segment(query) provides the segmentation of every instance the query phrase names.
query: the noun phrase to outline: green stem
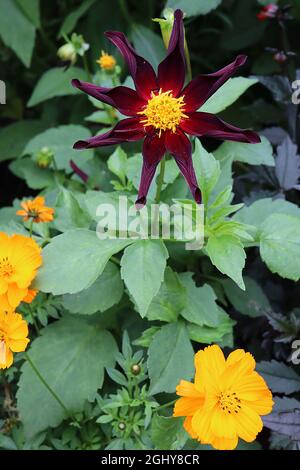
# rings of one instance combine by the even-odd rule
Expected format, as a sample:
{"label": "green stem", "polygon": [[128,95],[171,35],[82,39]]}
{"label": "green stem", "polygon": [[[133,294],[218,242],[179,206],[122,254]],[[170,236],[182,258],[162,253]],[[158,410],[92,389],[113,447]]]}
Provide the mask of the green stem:
{"label": "green stem", "polygon": [[59,397],[50,386],[41,374],[33,362],[29,355],[25,352],[24,354],[26,359],[37,376],[42,383],[44,385],[64,411],[69,418],[71,416],[69,411],[62,401]]}
{"label": "green stem", "polygon": [[117,265],[120,266],[121,264],[119,259],[114,256],[113,256],[109,259]]}
{"label": "green stem", "polygon": [[187,43],[185,40],[185,54],[187,70],[187,77],[189,82],[192,81],[192,71],[191,64],[190,55]]}
{"label": "green stem", "polygon": [[30,219],[29,230],[29,234],[30,238],[32,238],[33,232],[33,227],[34,219],[32,218]]}
{"label": "green stem", "polygon": [[82,57],[84,68],[86,72],[88,79],[91,83],[92,80],[92,76],[90,72],[88,64],[86,55],[84,54]]}
{"label": "green stem", "polygon": [[172,401],[162,405],[154,409],[154,412],[156,412],[166,408],[173,405],[178,400],[176,399],[174,400],[172,400]]}
{"label": "green stem", "polygon": [[40,331],[34,314],[32,310],[31,305],[28,305],[28,307],[30,314],[31,317],[37,334],[38,336],[40,335]]}
{"label": "green stem", "polygon": [[163,181],[164,183],[165,165],[165,159],[164,157],[161,161],[160,166],[160,172],[158,177],[156,194],[155,199],[155,200],[157,204],[160,202],[160,198],[162,189]]}
{"label": "green stem", "polygon": [[131,25],[133,22],[127,5],[126,0],[118,0],[120,9],[124,17],[129,25]]}

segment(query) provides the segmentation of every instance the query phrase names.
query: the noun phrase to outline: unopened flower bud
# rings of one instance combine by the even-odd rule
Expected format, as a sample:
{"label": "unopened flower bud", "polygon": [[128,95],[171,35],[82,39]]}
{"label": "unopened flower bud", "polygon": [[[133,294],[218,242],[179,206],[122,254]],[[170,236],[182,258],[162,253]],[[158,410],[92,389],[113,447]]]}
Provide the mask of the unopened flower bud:
{"label": "unopened flower bud", "polygon": [[54,156],[53,152],[50,148],[46,147],[44,147],[36,154],[35,158],[37,165],[41,168],[48,168],[50,165],[52,161]]}
{"label": "unopened flower bud", "polygon": [[74,64],[75,63],[77,58],[77,54],[73,44],[71,43],[66,43],[58,49],[57,54],[60,59],[64,62],[69,62],[72,64]]}
{"label": "unopened flower bud", "polygon": [[282,51],[280,51],[276,53],[273,57],[276,62],[280,64],[283,64],[287,62],[288,58],[286,54]]}
{"label": "unopened flower bud", "polygon": [[131,370],[132,374],[137,376],[138,375],[140,374],[141,370],[141,368],[139,364],[134,364],[133,366],[132,364]]}
{"label": "unopened flower bud", "polygon": [[157,18],[153,19],[154,22],[158,22],[160,26],[161,30],[162,37],[166,48],[168,48],[169,43],[171,35],[174,22],[174,11],[170,8],[165,8],[163,12],[163,14],[164,18]]}
{"label": "unopened flower bud", "polygon": [[280,10],[278,6],[275,4],[270,4],[262,8],[262,10],[257,14],[257,18],[261,21],[266,21],[264,20],[276,18]]}
{"label": "unopened flower bud", "polygon": [[126,428],[126,424],[124,422],[120,422],[118,425],[118,427],[120,431],[124,431]]}

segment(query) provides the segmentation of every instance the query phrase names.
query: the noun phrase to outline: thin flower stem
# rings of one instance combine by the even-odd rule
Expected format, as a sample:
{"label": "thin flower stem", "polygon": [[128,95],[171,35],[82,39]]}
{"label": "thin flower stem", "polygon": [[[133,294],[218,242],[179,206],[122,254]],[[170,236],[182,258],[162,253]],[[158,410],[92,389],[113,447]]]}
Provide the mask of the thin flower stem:
{"label": "thin flower stem", "polygon": [[117,265],[120,266],[121,264],[119,259],[114,256],[113,256],[109,259]]}
{"label": "thin flower stem", "polygon": [[192,71],[191,64],[190,55],[188,47],[187,42],[185,42],[185,54],[187,70],[187,74],[188,82],[192,81]]}
{"label": "thin flower stem", "polygon": [[33,232],[33,227],[34,219],[32,218],[30,219],[29,230],[29,234],[30,238],[32,238]]}
{"label": "thin flower stem", "polygon": [[50,386],[41,374],[38,369],[35,365],[30,357],[26,351],[24,354],[26,359],[35,373],[39,379],[51,394],[64,411],[68,417],[72,417],[69,411],[62,401],[59,397]]}
{"label": "thin flower stem", "polygon": [[159,411],[173,405],[178,400],[176,399],[174,400],[172,400],[172,401],[162,405],[158,407],[153,410],[155,412]]}
{"label": "thin flower stem", "polygon": [[83,61],[84,68],[85,70],[89,81],[92,81],[92,76],[90,72],[87,60],[85,53],[82,57]]}
{"label": "thin flower stem", "polygon": [[156,203],[159,203],[160,201],[161,192],[163,183],[164,182],[165,166],[165,159],[164,157],[161,161],[160,166],[160,172],[158,178],[157,185],[157,189],[155,199]]}

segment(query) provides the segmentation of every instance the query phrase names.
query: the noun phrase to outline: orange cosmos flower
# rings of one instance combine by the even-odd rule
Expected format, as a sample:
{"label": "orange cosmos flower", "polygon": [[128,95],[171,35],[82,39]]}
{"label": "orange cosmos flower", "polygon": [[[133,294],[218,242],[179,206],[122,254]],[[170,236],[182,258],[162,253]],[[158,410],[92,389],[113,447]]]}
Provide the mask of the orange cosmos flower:
{"label": "orange cosmos flower", "polygon": [[45,206],[45,198],[41,196],[34,198],[36,199],[23,201],[21,204],[22,209],[17,211],[16,215],[22,216],[24,221],[31,219],[36,223],[45,222],[49,222],[53,221],[54,209],[49,207]]}
{"label": "orange cosmos flower", "polygon": [[41,249],[33,239],[22,235],[16,235],[8,236],[6,233],[0,232],[0,309],[3,311],[14,310],[19,304],[23,300],[30,294],[30,286],[36,275],[38,268],[42,265]]}
{"label": "orange cosmos flower", "polygon": [[196,371],[194,383],[182,380],[176,389],[177,393],[181,397],[176,403],[174,409],[174,416],[186,416],[184,427],[192,438],[196,438],[203,444],[211,444],[215,449],[224,450],[231,450],[237,447],[239,437],[249,443],[254,441],[258,433],[262,430],[263,424],[260,416],[271,413],[273,404],[272,395],[263,378],[254,370],[256,364],[252,355],[238,348],[225,359],[222,351],[219,346],[213,345],[206,348],[195,355],[195,365]]}
{"label": "orange cosmos flower", "polygon": [[13,352],[21,352],[25,350],[29,342],[28,335],[28,327],[26,322],[20,314],[11,312],[5,312],[1,311],[0,314],[0,369],[8,368],[12,365],[13,361]]}

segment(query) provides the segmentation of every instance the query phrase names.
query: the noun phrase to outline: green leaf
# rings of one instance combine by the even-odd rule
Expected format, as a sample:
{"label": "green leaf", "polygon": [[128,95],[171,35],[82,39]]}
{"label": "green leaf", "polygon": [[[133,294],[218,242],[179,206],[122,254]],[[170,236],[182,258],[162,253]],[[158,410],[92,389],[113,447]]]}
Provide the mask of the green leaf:
{"label": "green leaf", "polygon": [[238,161],[246,163],[253,165],[262,165],[275,166],[272,147],[269,141],[263,136],[261,136],[261,143],[255,144],[251,144],[227,141],[222,144],[214,153],[217,159],[221,159],[229,155],[233,158],[234,161]]}
{"label": "green leaf", "polygon": [[192,279],[193,273],[187,273],[180,274],[180,280],[186,289],[187,295],[187,303],[181,314],[188,321],[201,326],[204,325],[212,327],[218,326],[219,322],[219,308],[216,302],[216,296],[211,286],[206,284],[201,287],[197,287]]}
{"label": "green leaf", "polygon": [[55,216],[54,225],[59,231],[64,232],[71,229],[80,228],[88,228],[90,224],[91,220],[89,214],[82,209],[78,201],[73,193],[65,188],[61,187],[57,199],[55,206]]}
{"label": "green leaf", "polygon": [[126,180],[127,156],[126,154],[120,146],[118,146],[111,156],[109,158],[107,162],[108,167],[110,171],[118,177],[125,186]]}
{"label": "green leaf", "polygon": [[71,81],[72,79],[76,78],[83,81],[87,81],[88,79],[86,72],[84,70],[77,67],[71,67],[66,70],[60,67],[53,68],[44,73],[36,85],[27,105],[28,107],[32,107],[42,102],[57,96],[73,95],[78,93],[78,90],[71,86]]}
{"label": "green leaf", "polygon": [[166,7],[172,8],[172,9],[176,10],[177,8],[182,10],[186,16],[205,15],[211,11],[215,9],[221,4],[222,0],[187,0],[189,1],[183,0],[168,0]]}
{"label": "green leaf", "polygon": [[232,335],[233,326],[235,323],[223,309],[219,308],[218,311],[218,326],[214,328],[206,326],[200,326],[193,323],[188,323],[187,328],[190,339],[197,342],[206,344],[217,343],[226,346],[232,346],[233,342],[233,333]]}
{"label": "green leaf", "polygon": [[271,307],[267,297],[258,283],[253,279],[248,277],[244,277],[245,291],[243,291],[237,287],[235,283],[230,280],[224,280],[222,283],[227,297],[236,310],[243,314],[252,317],[263,316],[265,311],[269,311]]}
{"label": "green leaf", "polygon": [[106,311],[121,300],[123,293],[123,283],[121,279],[119,270],[113,263],[108,262],[103,272],[95,282],[87,289],[76,294],[65,294],[62,301],[63,305],[69,312],[74,313],[89,315],[93,314],[99,311],[102,312]]}
{"label": "green leaf", "polygon": [[154,33],[149,29],[144,26],[139,24],[133,23],[132,25],[131,36],[134,46],[139,55],[140,55],[150,62],[156,69],[161,61],[162,61],[166,54],[166,50],[161,37]]}
{"label": "green leaf", "polygon": [[[71,413],[83,410],[86,400],[95,398],[98,389],[102,387],[105,367],[113,367],[115,362],[114,358],[117,351],[117,346],[111,334],[100,328],[95,321],[76,317],[65,317],[44,329],[41,336],[34,340],[28,353],[31,359],[43,377]],[[58,426],[66,416],[64,411],[36,375],[29,364],[25,363],[23,367],[17,395],[18,405],[26,436],[30,437],[47,428]]]}
{"label": "green leaf", "polygon": [[157,240],[140,240],[125,249],[121,262],[121,275],[131,296],[132,296],[142,317],[146,315],[148,309],[153,299],[158,292],[163,281],[168,253],[163,243]]}
{"label": "green leaf", "polygon": [[257,83],[259,81],[256,79],[252,79],[241,77],[234,77],[236,78],[231,78],[209,98],[204,105],[200,108],[201,112],[207,112],[215,114],[219,113],[235,102],[247,89]]}
{"label": "green leaf", "polygon": [[204,205],[207,205],[212,191],[217,183],[221,173],[220,168],[220,163],[216,160],[212,154],[207,152],[202,145],[199,139],[195,139],[195,150],[193,154],[193,162],[198,182],[202,193],[203,201]]}
{"label": "green leaf", "polygon": [[156,449],[163,450],[178,450],[178,448],[182,448],[186,441],[188,436],[186,432],[183,427],[183,418],[178,418],[161,416],[155,413],[151,421],[151,439]]}
{"label": "green leaf", "polygon": [[271,271],[278,274],[282,277],[296,281],[300,280],[300,218],[285,214],[273,214],[262,224],[260,236],[260,253],[263,260]]}
{"label": "green leaf", "polygon": [[45,131],[40,134],[36,135],[33,139],[29,141],[23,153],[24,155],[28,154],[33,155],[40,151],[44,147],[48,147],[53,151],[57,169],[65,169],[69,174],[72,170],[70,166],[70,159],[80,166],[80,161],[91,159],[93,156],[93,151],[89,150],[78,151],[72,148],[76,140],[85,140],[91,137],[91,132],[85,127],[78,125],[70,125],[63,125],[56,128],[52,128]]}
{"label": "green leaf", "polygon": [[16,1],[18,5],[21,10],[25,15],[32,23],[36,28],[40,28],[40,0],[16,0]]}
{"label": "green leaf", "polygon": [[153,299],[147,311],[147,319],[150,321],[158,320],[168,322],[175,322],[177,319],[179,314],[184,307],[187,301],[186,290],[179,278],[178,274],[169,267],[167,267],[165,271],[164,281],[161,286],[157,295]]}
{"label": "green leaf", "polygon": [[149,394],[152,395],[163,392],[170,393],[174,393],[177,385],[181,379],[190,380],[194,373],[194,352],[187,333],[185,325],[180,322],[164,325],[160,331],[155,334],[148,350],[148,360],[147,362],[150,380],[150,387]]}
{"label": "green leaf", "polygon": [[275,214],[287,214],[300,217],[300,210],[297,205],[287,201],[283,199],[277,199],[273,200],[270,198],[265,198],[256,201],[249,206],[244,206],[238,213],[234,215],[234,220],[247,224],[255,226],[257,228],[255,236],[255,239],[258,240],[260,236],[260,231],[262,225],[270,215]]}
{"label": "green leaf", "polygon": [[12,159],[21,155],[28,141],[34,137],[37,134],[41,132],[45,129],[45,125],[42,121],[34,120],[23,120],[9,125],[0,129],[0,161],[3,161],[7,159]]}
{"label": "green leaf", "polygon": [[24,15],[15,0],[6,0],[4,8],[2,3],[4,10],[0,16],[0,35],[4,43],[13,50],[26,67],[30,66],[35,40],[35,28],[31,21]]}
{"label": "green leaf", "polygon": [[215,236],[213,235],[209,237],[206,249],[208,255],[213,265],[216,266],[219,271],[228,276],[235,281],[240,288],[244,290],[245,288],[242,276],[242,272],[245,264],[246,255],[242,244],[239,239],[231,235],[227,235]]}
{"label": "green leaf", "polygon": [[38,274],[36,281],[36,287],[43,292],[50,292],[56,295],[66,294],[68,293],[73,294],[88,288],[93,284],[103,271],[110,257],[120,251],[133,241],[129,240],[111,239],[103,240],[99,240],[96,233],[92,231],[83,229],[74,229],[66,232],[52,239],[50,244],[43,249],[43,265]]}
{"label": "green leaf", "polygon": [[65,18],[58,34],[58,38],[62,37],[64,33],[65,34],[68,34],[72,32],[76,26],[76,25],[78,21],[88,10],[95,1],[96,0],[86,0],[82,2],[81,2],[80,6],[67,15],[67,17]]}
{"label": "green leaf", "polygon": [[294,370],[290,365],[288,366],[284,363],[273,360],[271,362],[263,361],[257,364],[257,371],[262,374],[268,385],[274,393],[278,393],[289,394],[294,393],[300,391],[300,377]]}
{"label": "green leaf", "polygon": [[30,158],[21,158],[13,161],[9,166],[10,170],[17,176],[21,178],[25,179],[26,183],[30,188],[38,190],[53,186],[55,183],[53,171],[49,169],[45,168],[41,168]]}

